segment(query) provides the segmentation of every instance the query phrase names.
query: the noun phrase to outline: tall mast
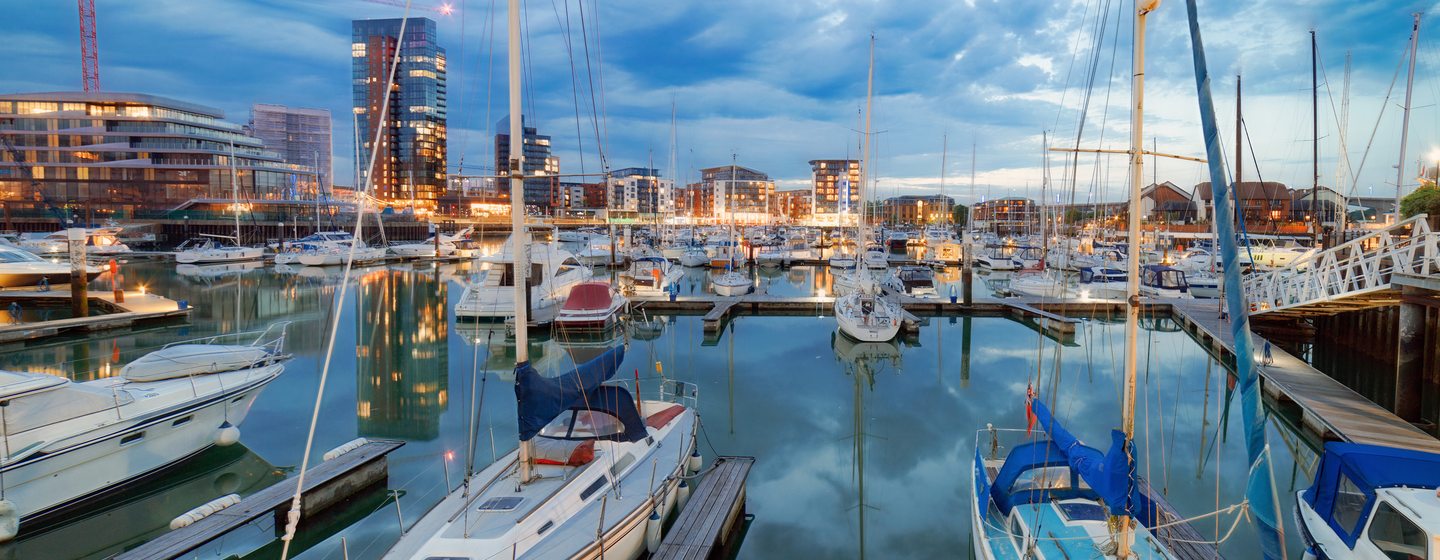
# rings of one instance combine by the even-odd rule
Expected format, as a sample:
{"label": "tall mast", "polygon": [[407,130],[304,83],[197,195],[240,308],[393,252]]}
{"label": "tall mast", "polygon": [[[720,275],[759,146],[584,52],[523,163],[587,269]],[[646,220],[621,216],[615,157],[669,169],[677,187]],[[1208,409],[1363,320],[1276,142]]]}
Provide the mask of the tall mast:
{"label": "tall mast", "polygon": [[1313,246],[1318,248],[1320,244],[1320,229],[1318,208],[1317,204],[1319,184],[1318,133],[1318,51],[1315,29],[1310,30],[1312,49],[1312,148],[1313,182],[1310,204],[1311,226],[1313,237]]}
{"label": "tall mast", "polygon": [[1409,68],[1407,78],[1407,83],[1399,158],[1397,169],[1395,208],[1395,224],[1401,220],[1400,207],[1404,193],[1405,155],[1408,133],[1409,121],[1417,45],[1420,26],[1421,13],[1417,12],[1413,14],[1414,20],[1411,38]]}
{"label": "tall mast", "polygon": [[[511,207],[513,266],[512,278],[514,287],[515,341],[517,367],[528,362],[528,315],[527,300],[529,263],[528,254],[528,234],[526,230],[523,196],[523,130],[521,102],[520,0],[508,0],[508,64],[510,133],[509,142],[509,167]],[[531,441],[521,441],[519,448],[520,478],[522,484],[531,481]]]}
{"label": "tall mast", "polygon": [[875,37],[873,32],[870,37],[869,56],[869,63],[867,77],[867,91],[865,115],[865,125],[862,138],[861,163],[861,178],[860,199],[862,207],[858,229],[859,237],[857,241],[860,253],[864,256],[868,241],[869,230],[865,210],[868,205],[866,196],[865,185],[870,178],[869,167],[869,147],[870,143],[874,73],[874,53]]}
{"label": "tall mast", "polygon": [[1350,166],[1348,157],[1349,90],[1351,71],[1351,52],[1347,50],[1342,91],[1341,112],[1339,130],[1339,140],[1340,152],[1336,170],[1337,179],[1336,184],[1336,189],[1341,207],[1336,219],[1338,224],[1337,231],[1342,237],[1347,227],[1348,215],[1348,192],[1347,185]]}
{"label": "tall mast", "polygon": [[[1140,194],[1143,175],[1143,148],[1144,52],[1146,15],[1158,7],[1160,0],[1137,0],[1134,27],[1131,133],[1129,154],[1130,158],[1130,191],[1128,229],[1129,254],[1127,272],[1127,283],[1125,377],[1122,414],[1122,430],[1126,440],[1127,454],[1134,436],[1138,345],[1139,293]],[[1119,528],[1117,557],[1130,558],[1133,535],[1131,527],[1132,521],[1129,516],[1120,516],[1115,520]]]}
{"label": "tall mast", "polygon": [[[944,200],[945,192],[946,161],[948,153],[948,134],[942,134],[942,162],[940,174],[940,190],[941,200]],[[951,221],[950,208],[946,208],[946,222],[949,223]],[[922,214],[921,219],[922,225],[924,222],[924,218]]]}

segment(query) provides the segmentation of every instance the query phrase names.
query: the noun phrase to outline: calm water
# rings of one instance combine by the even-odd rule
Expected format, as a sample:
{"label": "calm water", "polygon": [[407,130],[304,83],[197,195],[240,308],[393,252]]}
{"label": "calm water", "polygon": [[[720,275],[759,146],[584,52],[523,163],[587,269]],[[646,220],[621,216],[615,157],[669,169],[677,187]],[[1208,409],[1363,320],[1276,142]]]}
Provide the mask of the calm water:
{"label": "calm water", "polygon": [[[1065,346],[1005,318],[931,318],[914,339],[888,344],[857,344],[835,339],[833,318],[817,316],[738,317],[720,339],[703,339],[699,316],[659,317],[663,330],[632,337],[622,375],[651,374],[657,360],[669,376],[698,383],[704,428],[700,445],[708,461],[717,453],[757,457],[749,482],[749,511],[756,516],[739,555],[744,558],[952,558],[968,556],[969,470],[977,428],[1023,427],[1025,386],[1034,382],[1076,435],[1101,443],[1118,423],[1124,324],[1114,320],[1090,319]],[[391,455],[389,487],[398,491],[399,511],[384,493],[367,495],[345,510],[323,517],[295,541],[301,558],[339,558],[342,536],[351,558],[377,558],[398,535],[398,517],[411,524],[445,494],[444,455],[454,451],[449,479],[459,481],[472,393],[483,396],[476,459],[481,466],[514,447],[515,413],[509,374],[513,352],[492,329],[455,321],[448,311],[459,297],[465,270],[456,266],[398,265],[358,270],[341,305],[334,353],[313,457],[358,436],[401,439],[408,444]],[[164,343],[218,333],[258,329],[288,320],[288,349],[295,354],[285,374],[263,392],[242,427],[241,446],[211,449],[162,482],[146,486],[61,528],[0,548],[0,558],[104,557],[162,533],[172,517],[227,492],[251,493],[295,473],[300,462],[339,285],[339,269],[277,273],[273,267],[186,277],[168,263],[137,263],[126,269],[130,280],[196,307],[190,324],[59,341],[0,355],[0,368],[36,370],[87,380]],[[1149,319],[1142,330],[1141,379],[1136,438],[1141,470],[1185,515],[1198,515],[1240,501],[1246,468],[1237,411],[1224,433],[1228,394],[1224,370],[1171,321]],[[1290,515],[1293,491],[1306,485],[1315,454],[1272,421],[1270,435],[1287,534],[1296,535]],[[274,526],[266,519],[198,552],[199,558],[277,558]],[[542,370],[558,371],[615,341],[550,338],[534,342],[531,356]],[[757,282],[768,293],[806,295],[829,286],[824,268],[761,272]],[[1255,533],[1245,522],[1221,550],[1236,558],[1253,556]],[[682,293],[702,292],[707,271],[691,270]],[[1225,533],[1228,519],[1196,523],[1202,534]]]}

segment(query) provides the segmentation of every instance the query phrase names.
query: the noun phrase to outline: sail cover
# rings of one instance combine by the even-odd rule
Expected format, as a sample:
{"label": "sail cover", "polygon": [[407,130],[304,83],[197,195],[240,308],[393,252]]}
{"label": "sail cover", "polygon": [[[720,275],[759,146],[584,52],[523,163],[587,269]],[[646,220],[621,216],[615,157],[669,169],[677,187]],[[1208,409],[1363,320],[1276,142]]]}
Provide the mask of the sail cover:
{"label": "sail cover", "polygon": [[608,413],[618,418],[626,428],[617,439],[635,441],[645,438],[646,430],[629,392],[619,387],[610,387],[601,385],[614,374],[624,357],[624,346],[617,346],[596,357],[577,366],[572,373],[552,378],[543,377],[529,362],[518,364],[515,371],[515,386],[520,441],[528,441],[535,437],[546,425],[568,410],[590,410]]}
{"label": "sail cover", "polygon": [[1098,450],[1085,445],[1058,422],[1040,399],[1032,402],[1033,412],[1038,420],[1038,425],[1046,432],[1065,458],[1071,468],[1079,474],[1105,502],[1112,515],[1132,515],[1146,520],[1149,516],[1134,511],[1136,505],[1130,497],[1138,492],[1132,480],[1134,467],[1126,453],[1124,432],[1112,429],[1110,450],[1103,454]]}

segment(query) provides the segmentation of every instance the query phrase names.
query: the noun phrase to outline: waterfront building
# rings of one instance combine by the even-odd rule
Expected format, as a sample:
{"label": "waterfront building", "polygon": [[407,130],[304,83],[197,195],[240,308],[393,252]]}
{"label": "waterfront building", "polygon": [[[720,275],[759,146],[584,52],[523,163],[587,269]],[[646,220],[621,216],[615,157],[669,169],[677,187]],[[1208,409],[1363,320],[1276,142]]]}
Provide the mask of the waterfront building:
{"label": "waterfront building", "polygon": [[152,219],[172,217],[171,210],[220,213],[229,212],[232,197],[230,157],[233,150],[240,197],[254,210],[284,206],[311,206],[318,192],[318,178],[312,166],[286,163],[279,154],[266,149],[263,140],[245,133],[243,125],[226,122],[221,110],[153,95],[110,92],[49,92],[0,95],[0,143],[15,148],[0,150],[0,200],[4,201],[6,221],[25,217],[75,220],[94,224],[105,219]]}
{"label": "waterfront building", "polygon": [[710,214],[713,222],[726,223],[732,220],[741,224],[768,224],[770,220],[769,204],[775,192],[775,183],[765,173],[740,166],[725,165],[701,170],[702,177],[701,184],[704,190],[709,191],[713,204]]}
{"label": "waterfront building", "polygon": [[1297,189],[1292,191],[1291,215],[1290,220],[1298,222],[1307,221],[1316,215],[1322,224],[1329,227],[1338,227],[1340,214],[1346,206],[1346,198],[1339,193],[1325,186],[1320,186],[1315,193],[1317,211],[1312,213],[1311,208],[1312,203],[1311,198],[1313,189]]}
{"label": "waterfront building", "polygon": [[676,188],[674,197],[675,211],[675,216],[683,219],[687,223],[698,223],[709,221],[713,216],[713,212],[715,207],[713,191],[707,189],[704,183],[694,183]]}
{"label": "waterfront building", "polygon": [[[352,92],[357,144],[355,152],[362,177],[373,177],[372,195],[394,206],[407,206],[419,209],[433,209],[437,199],[446,187],[447,163],[447,83],[445,50],[438,45],[435,21],[425,18],[409,18],[403,42],[398,38],[402,19],[356,20],[352,22]],[[362,168],[368,164],[377,129],[380,133],[379,152],[372,169]],[[395,89],[389,93],[385,89],[397,50],[400,58],[394,79]],[[386,103],[385,123],[377,122]]]}
{"label": "waterfront building", "polygon": [[[1232,193],[1242,211],[1247,227],[1252,229],[1259,225],[1271,225],[1289,221],[1293,199],[1291,191],[1285,184],[1278,182],[1243,181],[1235,185]],[[1194,188],[1194,197],[1205,209],[1213,208],[1213,194],[1210,182],[1206,181],[1197,184]]]}
{"label": "waterfront building", "polygon": [[812,219],[817,225],[830,226],[850,226],[858,224],[858,211],[860,207],[860,164],[858,160],[847,159],[835,160],[811,160],[809,163],[812,169]]}
{"label": "waterfront building", "polygon": [[[523,145],[524,202],[527,207],[546,213],[564,204],[559,192],[559,158],[553,155],[551,149],[551,137],[547,135],[540,135],[535,127],[524,126],[525,120],[522,115]],[[495,155],[495,169],[507,174],[509,168],[510,148],[510,123],[508,115],[496,123],[496,132],[494,145]]]}
{"label": "waterfront building", "polygon": [[254,104],[250,110],[249,133],[264,141],[266,149],[276,152],[287,163],[305,166],[315,171],[319,179],[321,192],[328,193],[332,184],[332,119],[329,109],[295,108],[272,104]]}
{"label": "waterfront building", "polygon": [[659,169],[632,167],[612,171],[609,180],[609,198],[608,209],[615,213],[654,215],[658,213],[673,214],[672,193],[674,188],[673,181],[660,177]]}
{"label": "waterfront building", "polygon": [[881,202],[880,218],[884,221],[894,224],[901,224],[922,225],[947,223],[950,218],[950,212],[956,203],[950,196],[938,195],[909,195],[887,198]]}
{"label": "waterfront building", "polygon": [[813,190],[808,188],[802,188],[775,192],[771,206],[771,212],[777,218],[785,222],[796,224],[808,222],[813,215],[811,205],[814,199]]}
{"label": "waterfront building", "polygon": [[974,229],[993,232],[999,235],[1021,235],[1030,233],[1033,228],[1039,224],[1038,206],[1030,199],[1015,197],[1009,197],[983,201],[975,204],[973,210]]}
{"label": "waterfront building", "polygon": [[509,196],[508,183],[496,179],[493,175],[493,170],[482,168],[476,171],[481,175],[475,176],[449,175],[448,180],[450,186],[446,193],[439,199],[436,212],[446,216],[480,217],[509,215]]}
{"label": "waterfront building", "polygon": [[1190,193],[1182,189],[1171,182],[1167,181],[1160,183],[1153,183],[1143,188],[1141,192],[1141,211],[1150,221],[1173,223],[1181,223],[1194,220],[1197,216],[1197,209]]}

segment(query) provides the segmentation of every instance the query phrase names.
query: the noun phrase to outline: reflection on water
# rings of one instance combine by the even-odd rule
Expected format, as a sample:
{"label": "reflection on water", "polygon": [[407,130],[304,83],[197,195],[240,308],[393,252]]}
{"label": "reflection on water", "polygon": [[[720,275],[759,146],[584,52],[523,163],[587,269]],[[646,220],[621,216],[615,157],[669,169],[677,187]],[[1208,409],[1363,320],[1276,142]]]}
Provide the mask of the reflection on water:
{"label": "reflection on water", "polygon": [[866,513],[873,507],[866,503],[865,480],[865,454],[871,434],[867,432],[867,417],[865,411],[865,398],[867,393],[873,391],[879,374],[887,368],[897,372],[901,365],[901,349],[895,340],[883,342],[859,342],[836,330],[831,335],[832,348],[842,368],[851,379],[853,387],[852,406],[852,479],[856,500],[855,504],[858,540],[858,557],[864,558],[867,552],[866,539]]}
{"label": "reflection on water", "polygon": [[428,441],[439,436],[440,416],[448,406],[449,369],[448,365],[446,285],[436,276],[382,269],[359,275],[356,320],[356,415],[359,436]]}

